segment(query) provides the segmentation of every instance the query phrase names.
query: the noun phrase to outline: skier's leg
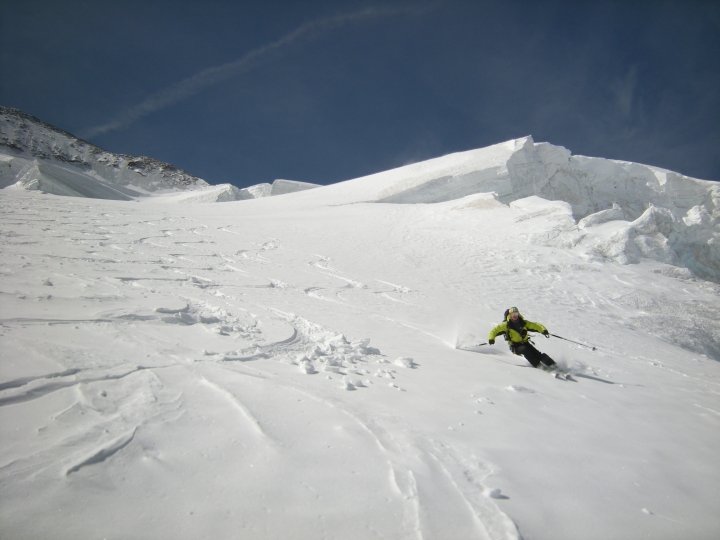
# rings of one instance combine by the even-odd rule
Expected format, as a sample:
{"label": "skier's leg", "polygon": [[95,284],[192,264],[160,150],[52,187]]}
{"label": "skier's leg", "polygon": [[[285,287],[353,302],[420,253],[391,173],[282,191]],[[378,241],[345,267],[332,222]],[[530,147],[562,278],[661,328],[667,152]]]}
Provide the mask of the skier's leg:
{"label": "skier's leg", "polygon": [[541,353],[540,358],[540,360],[545,366],[550,367],[556,367],[557,365],[555,361],[548,355],[545,353]]}
{"label": "skier's leg", "polygon": [[520,354],[534,367],[538,367],[540,360],[540,355],[538,351],[528,343],[523,343],[515,346],[516,354]]}
{"label": "skier's leg", "polygon": [[556,365],[553,359],[546,354],[539,351],[529,342],[527,345],[528,352],[532,355],[533,359],[532,363],[538,368],[541,362],[544,370],[545,368],[554,369]]}

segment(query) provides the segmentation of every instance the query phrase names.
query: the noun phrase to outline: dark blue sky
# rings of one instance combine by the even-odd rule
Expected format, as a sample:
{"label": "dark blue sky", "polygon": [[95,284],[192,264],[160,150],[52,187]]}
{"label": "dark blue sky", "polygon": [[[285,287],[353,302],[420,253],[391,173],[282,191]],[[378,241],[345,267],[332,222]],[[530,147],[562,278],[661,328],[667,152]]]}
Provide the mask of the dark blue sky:
{"label": "dark blue sky", "polygon": [[380,1],[167,0],[0,0],[0,105],[17,108],[113,152],[146,155],[172,163],[212,183],[231,182],[241,187],[282,178],[327,184],[458,151],[481,147],[525,135],[566,147],[576,154],[634,161],[664,167],[698,178],[720,180],[720,2],[711,0],[533,1]]}

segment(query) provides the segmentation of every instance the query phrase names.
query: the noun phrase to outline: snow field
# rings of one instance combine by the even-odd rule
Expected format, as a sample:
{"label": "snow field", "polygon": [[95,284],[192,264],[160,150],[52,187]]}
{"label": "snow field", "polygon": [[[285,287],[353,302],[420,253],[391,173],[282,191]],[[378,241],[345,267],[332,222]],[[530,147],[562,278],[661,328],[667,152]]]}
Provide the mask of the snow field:
{"label": "snow field", "polygon": [[[717,286],[654,260],[624,267],[589,255],[573,238],[572,218],[563,204],[530,197],[508,207],[485,195],[434,204],[397,204],[307,205],[310,191],[284,198],[218,205],[138,204],[2,192],[0,427],[4,443],[0,457],[2,532],[14,538],[56,537],[155,538],[477,538],[711,538],[720,530],[715,457],[720,430]],[[455,342],[482,343],[506,306],[517,304],[526,316],[561,336],[598,346],[597,352],[557,339],[535,338],[536,345],[574,373],[577,382],[557,380],[508,352],[503,341],[471,351],[453,349]]]}

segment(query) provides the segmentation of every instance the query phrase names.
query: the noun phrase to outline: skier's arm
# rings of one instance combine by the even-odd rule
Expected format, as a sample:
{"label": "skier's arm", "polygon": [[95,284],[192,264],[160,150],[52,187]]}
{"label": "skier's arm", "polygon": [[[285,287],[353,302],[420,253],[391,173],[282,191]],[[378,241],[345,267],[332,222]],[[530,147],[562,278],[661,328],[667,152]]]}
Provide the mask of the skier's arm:
{"label": "skier's arm", "polygon": [[548,332],[545,326],[539,323],[534,322],[530,321],[526,321],[525,326],[528,330],[545,334]]}
{"label": "skier's arm", "polygon": [[507,333],[507,323],[503,322],[494,327],[490,332],[488,336],[488,342],[493,341],[499,335]]}

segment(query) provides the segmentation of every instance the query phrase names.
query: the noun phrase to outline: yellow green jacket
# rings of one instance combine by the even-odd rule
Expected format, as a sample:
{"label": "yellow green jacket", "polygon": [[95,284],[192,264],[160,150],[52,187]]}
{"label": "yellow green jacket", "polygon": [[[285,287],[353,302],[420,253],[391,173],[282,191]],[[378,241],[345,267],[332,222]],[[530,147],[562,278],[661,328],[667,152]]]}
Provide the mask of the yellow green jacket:
{"label": "yellow green jacket", "polygon": [[490,332],[488,337],[488,341],[493,340],[499,335],[505,334],[511,343],[526,343],[530,338],[528,331],[543,333],[547,330],[542,324],[530,321],[523,320],[525,332],[521,333],[514,329],[509,327],[509,319],[508,319],[494,327]]}

